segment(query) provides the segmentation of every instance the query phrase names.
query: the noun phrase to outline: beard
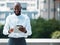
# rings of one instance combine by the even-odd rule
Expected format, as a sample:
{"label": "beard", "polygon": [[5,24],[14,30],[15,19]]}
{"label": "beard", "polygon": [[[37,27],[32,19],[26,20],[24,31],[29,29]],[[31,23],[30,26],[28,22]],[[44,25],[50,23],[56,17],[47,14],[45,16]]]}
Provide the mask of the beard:
{"label": "beard", "polygon": [[18,14],[17,15],[15,11],[14,10],[15,15],[19,16],[20,14],[21,16],[21,12],[20,10]]}

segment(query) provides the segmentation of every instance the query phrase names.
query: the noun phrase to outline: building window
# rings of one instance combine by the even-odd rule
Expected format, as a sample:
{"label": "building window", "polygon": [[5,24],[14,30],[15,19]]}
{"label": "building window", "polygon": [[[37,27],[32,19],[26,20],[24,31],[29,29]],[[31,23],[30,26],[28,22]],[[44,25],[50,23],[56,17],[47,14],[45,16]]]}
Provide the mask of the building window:
{"label": "building window", "polygon": [[0,13],[0,20],[4,20],[5,18],[5,13]]}
{"label": "building window", "polygon": [[0,6],[4,6],[6,4],[0,4]]}
{"label": "building window", "polygon": [[53,12],[57,9],[52,8],[51,7],[51,11]]}
{"label": "building window", "polygon": [[[7,7],[11,8],[9,9],[12,10],[13,10],[13,7],[14,3],[7,3]],[[22,9],[22,10],[26,10],[27,6],[27,4],[25,3],[21,3]]]}
{"label": "building window", "polygon": [[47,12],[47,9],[43,9],[44,12]]}
{"label": "building window", "polygon": [[0,0],[1,1],[7,1],[5,0]]}
{"label": "building window", "polygon": [[46,0],[44,0],[44,3],[46,3]]}
{"label": "building window", "polygon": [[26,10],[26,8],[22,8],[22,10]]}

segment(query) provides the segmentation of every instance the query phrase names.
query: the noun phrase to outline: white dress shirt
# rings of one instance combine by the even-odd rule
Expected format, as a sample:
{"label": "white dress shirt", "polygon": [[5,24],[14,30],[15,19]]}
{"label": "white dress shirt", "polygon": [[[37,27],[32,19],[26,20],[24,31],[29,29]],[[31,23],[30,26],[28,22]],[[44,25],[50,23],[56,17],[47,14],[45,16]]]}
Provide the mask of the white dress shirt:
{"label": "white dress shirt", "polygon": [[[27,37],[32,34],[31,28],[30,21],[29,17],[26,15],[20,14],[22,15],[16,16],[14,13],[13,15],[9,15],[6,19],[6,22],[4,26],[3,33],[4,35],[8,35],[8,37],[18,38],[21,37]],[[8,32],[11,28],[15,28],[16,25],[21,25],[25,27],[27,32],[28,33],[21,32],[20,30],[20,33],[17,33],[13,32],[9,34]]]}

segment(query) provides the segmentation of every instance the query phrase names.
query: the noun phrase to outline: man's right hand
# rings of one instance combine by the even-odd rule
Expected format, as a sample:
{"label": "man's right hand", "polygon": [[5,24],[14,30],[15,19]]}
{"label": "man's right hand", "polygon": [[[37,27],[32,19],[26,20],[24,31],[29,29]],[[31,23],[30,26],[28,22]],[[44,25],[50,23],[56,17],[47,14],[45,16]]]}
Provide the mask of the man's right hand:
{"label": "man's right hand", "polygon": [[8,33],[12,33],[14,29],[13,28],[9,30]]}

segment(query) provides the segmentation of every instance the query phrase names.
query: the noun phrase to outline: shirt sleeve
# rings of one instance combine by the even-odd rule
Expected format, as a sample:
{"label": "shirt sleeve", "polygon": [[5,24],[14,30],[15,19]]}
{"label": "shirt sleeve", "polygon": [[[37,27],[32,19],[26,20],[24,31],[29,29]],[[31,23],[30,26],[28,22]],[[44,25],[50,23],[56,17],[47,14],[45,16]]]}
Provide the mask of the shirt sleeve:
{"label": "shirt sleeve", "polygon": [[9,17],[7,17],[6,20],[4,27],[3,32],[4,35],[8,35],[9,33],[8,34],[9,27],[9,22],[10,24],[9,20],[10,22]]}
{"label": "shirt sleeve", "polygon": [[26,20],[26,28],[27,32],[26,35],[29,36],[32,34],[31,28],[30,19],[28,17]]}

